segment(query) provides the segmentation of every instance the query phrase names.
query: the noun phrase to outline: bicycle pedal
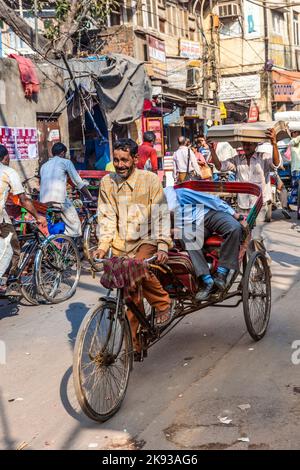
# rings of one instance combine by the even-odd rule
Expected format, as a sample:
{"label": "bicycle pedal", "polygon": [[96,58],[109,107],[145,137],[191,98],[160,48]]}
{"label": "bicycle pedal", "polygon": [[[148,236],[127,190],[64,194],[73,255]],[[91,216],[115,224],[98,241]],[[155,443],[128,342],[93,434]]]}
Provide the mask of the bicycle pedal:
{"label": "bicycle pedal", "polygon": [[7,287],[5,295],[9,297],[21,297],[22,295],[20,288],[20,284],[16,283],[12,283],[7,286]]}

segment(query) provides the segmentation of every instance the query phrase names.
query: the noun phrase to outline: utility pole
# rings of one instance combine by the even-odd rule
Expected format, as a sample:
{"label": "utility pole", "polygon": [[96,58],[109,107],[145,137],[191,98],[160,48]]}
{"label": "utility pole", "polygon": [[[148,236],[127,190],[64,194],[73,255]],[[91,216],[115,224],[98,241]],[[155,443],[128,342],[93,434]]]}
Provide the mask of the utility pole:
{"label": "utility pole", "polygon": [[34,18],[35,30],[35,47],[37,50],[39,46],[38,42],[38,4],[37,0],[34,0],[34,12],[35,20]]}
{"label": "utility pole", "polygon": [[266,0],[263,0],[263,8],[264,30],[264,42],[265,56],[264,77],[262,90],[265,95],[265,114],[264,119],[268,119],[272,118],[272,108],[270,92],[269,88],[270,86],[270,74],[269,51],[269,40],[268,33],[269,35],[268,24],[268,18]]}

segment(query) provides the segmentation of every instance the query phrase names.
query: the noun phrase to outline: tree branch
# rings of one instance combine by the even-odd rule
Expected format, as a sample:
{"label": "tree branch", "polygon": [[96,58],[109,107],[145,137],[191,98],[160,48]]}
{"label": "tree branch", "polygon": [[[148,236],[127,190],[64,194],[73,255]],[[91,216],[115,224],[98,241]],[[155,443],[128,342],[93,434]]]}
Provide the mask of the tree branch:
{"label": "tree branch", "polygon": [[47,54],[49,47],[50,43],[44,36],[39,34],[39,47],[36,49],[35,46],[35,32],[24,19],[19,16],[13,9],[9,7],[5,1],[0,0],[0,17],[22,40],[34,50],[38,51],[43,57]]}

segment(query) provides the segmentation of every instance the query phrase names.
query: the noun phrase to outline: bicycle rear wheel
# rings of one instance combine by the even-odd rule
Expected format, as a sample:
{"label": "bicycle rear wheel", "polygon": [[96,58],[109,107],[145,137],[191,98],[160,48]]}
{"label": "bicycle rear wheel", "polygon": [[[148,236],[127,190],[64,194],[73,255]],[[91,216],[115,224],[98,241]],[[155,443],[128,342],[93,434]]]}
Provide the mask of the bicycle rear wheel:
{"label": "bicycle rear wheel", "polygon": [[40,294],[50,303],[57,303],[62,302],[70,298],[75,292],[79,281],[81,268],[79,253],[75,243],[72,238],[63,234],[57,234],[47,238],[43,243],[37,254],[35,265],[35,271],[36,281]]}
{"label": "bicycle rear wheel", "polygon": [[101,302],[88,313],[81,325],[76,339],[73,363],[73,376],[76,395],[83,412],[90,418],[99,422],[104,422],[114,415],[120,407],[125,396],[133,359],[133,350],[131,332],[127,317],[121,318],[117,315],[115,302]]}

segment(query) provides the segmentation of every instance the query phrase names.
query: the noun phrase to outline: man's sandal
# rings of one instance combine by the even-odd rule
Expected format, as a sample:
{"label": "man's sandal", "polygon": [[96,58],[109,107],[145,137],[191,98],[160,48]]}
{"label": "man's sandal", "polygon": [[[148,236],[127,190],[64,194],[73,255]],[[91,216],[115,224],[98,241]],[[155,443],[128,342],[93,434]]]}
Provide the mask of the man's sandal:
{"label": "man's sandal", "polygon": [[155,322],[156,326],[164,326],[168,325],[171,321],[172,319],[172,315],[170,309],[166,309],[168,310],[160,311],[156,311]]}

